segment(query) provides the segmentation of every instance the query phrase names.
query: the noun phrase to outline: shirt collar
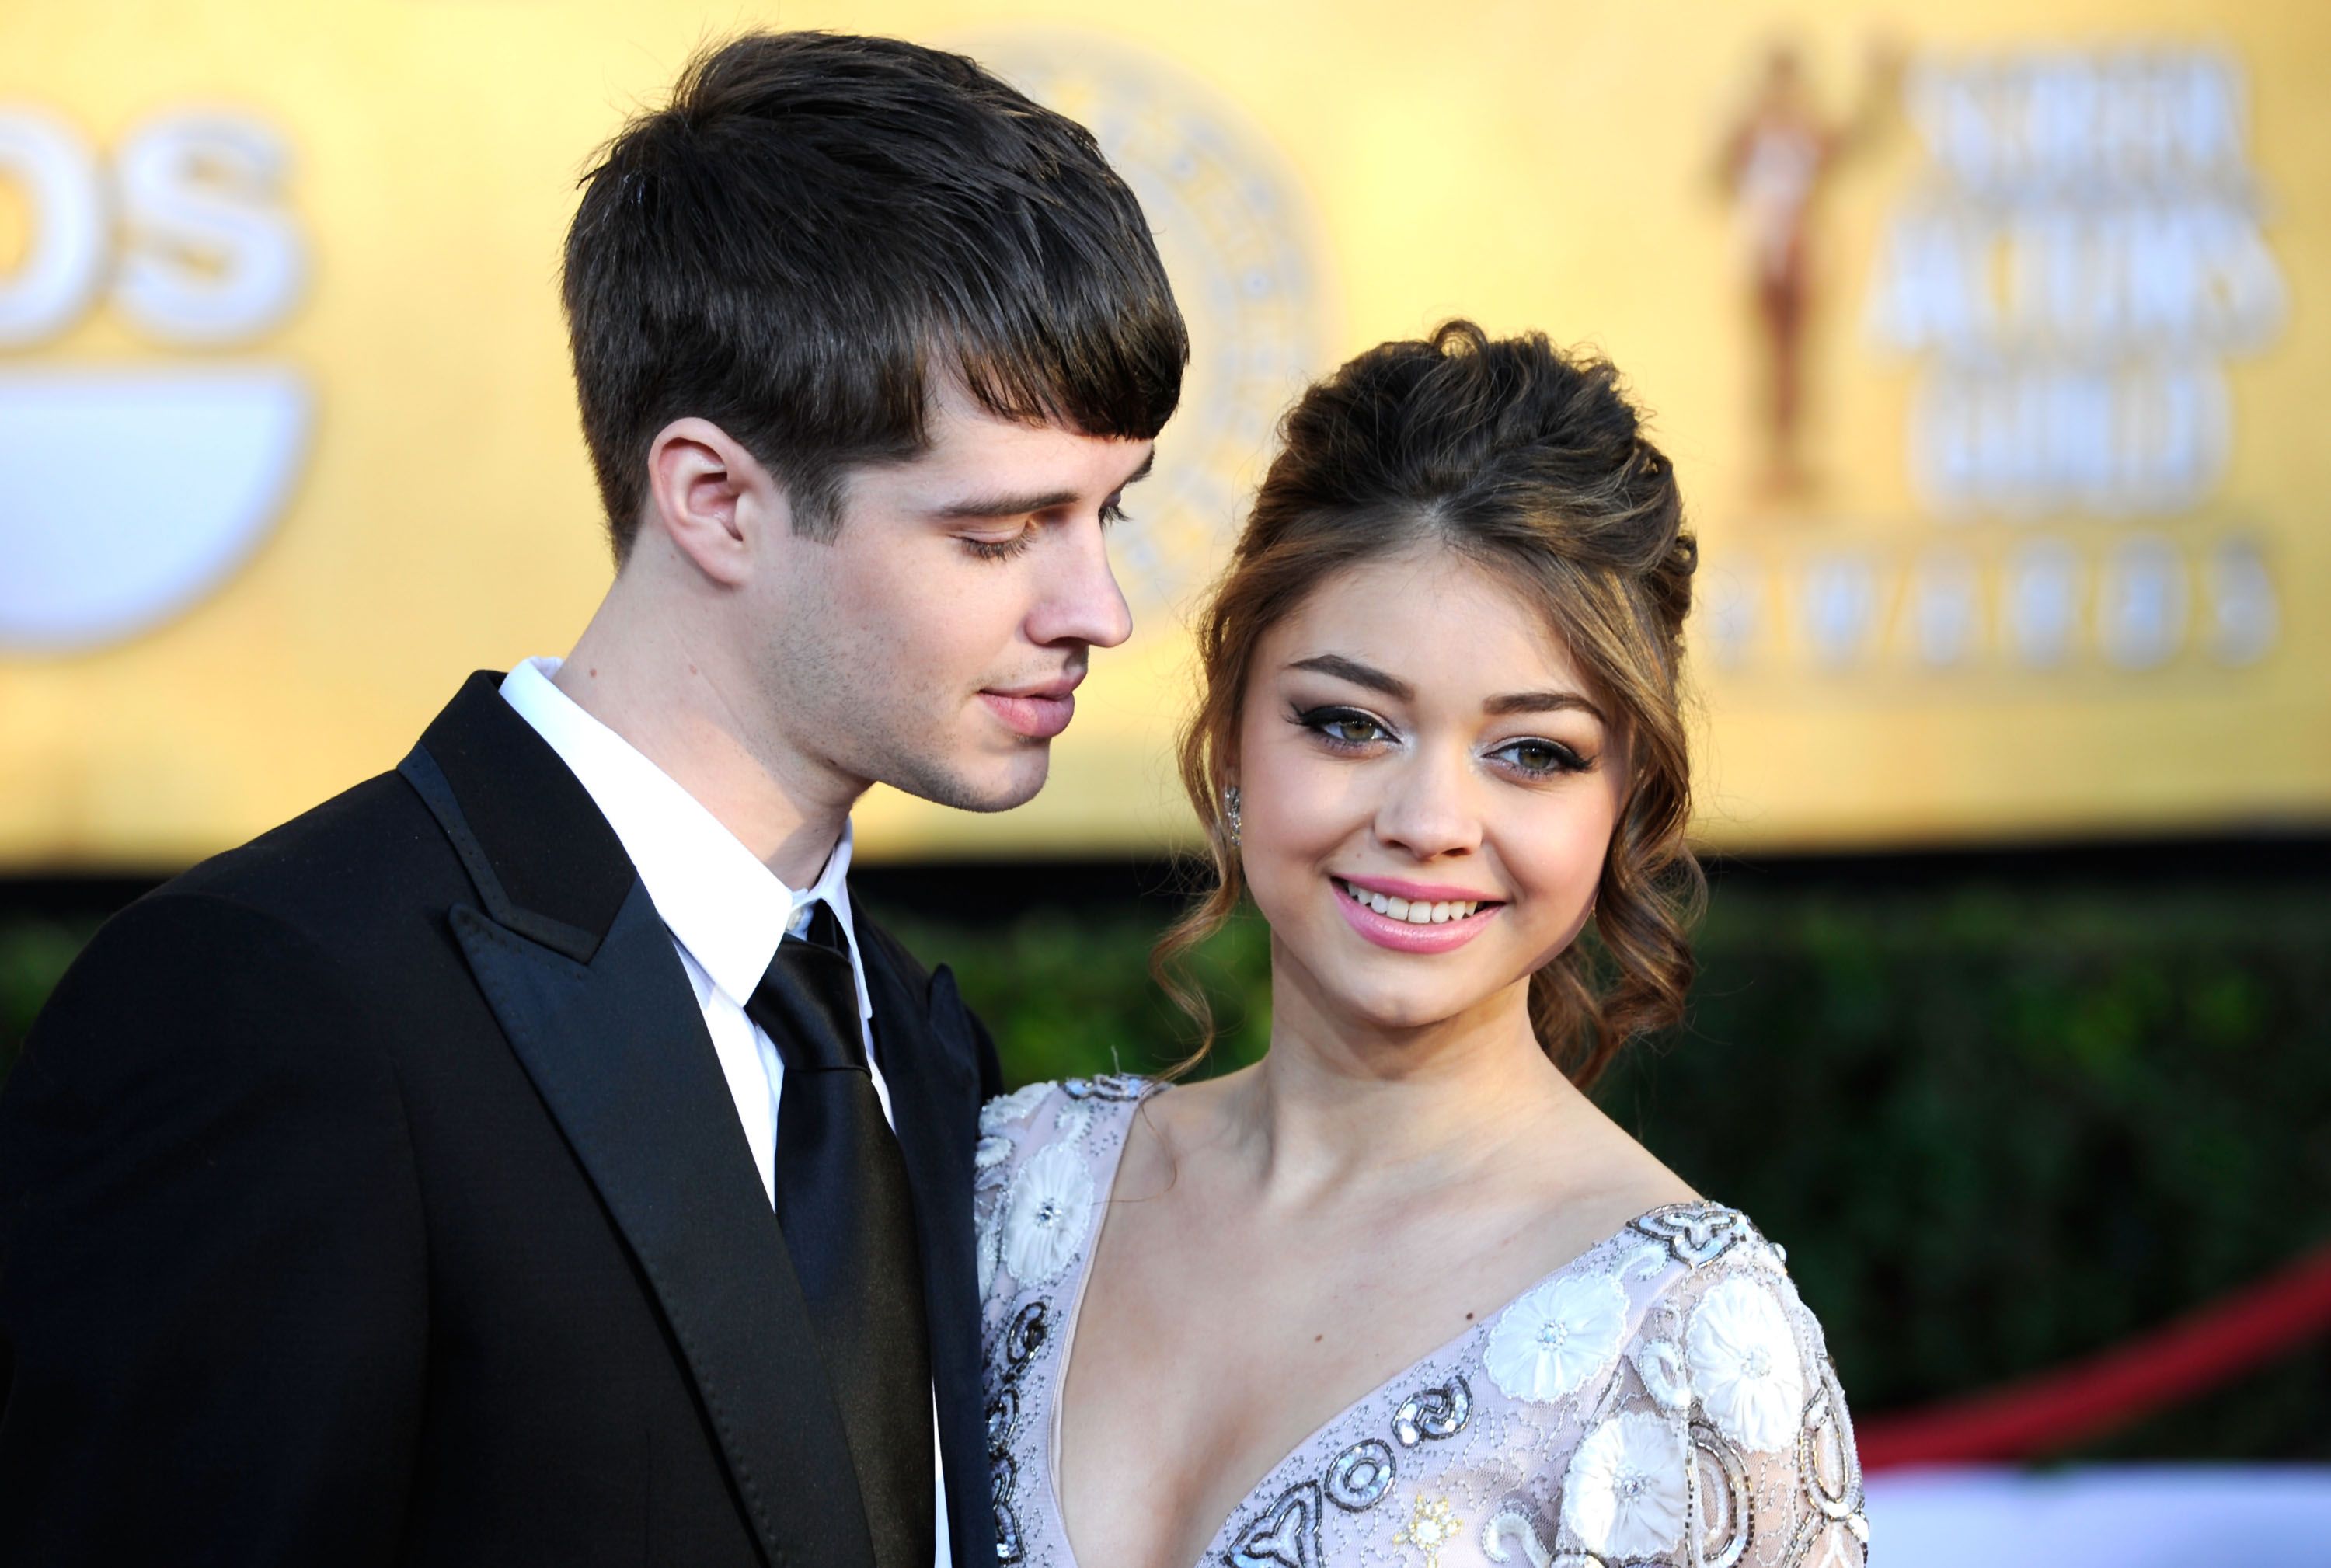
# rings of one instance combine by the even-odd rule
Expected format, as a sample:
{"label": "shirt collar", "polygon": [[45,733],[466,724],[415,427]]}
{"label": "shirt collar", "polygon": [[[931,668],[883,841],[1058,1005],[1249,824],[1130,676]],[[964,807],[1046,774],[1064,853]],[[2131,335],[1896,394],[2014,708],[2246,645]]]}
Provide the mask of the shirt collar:
{"label": "shirt collar", "polygon": [[500,694],[570,768],[613,828],[670,933],[703,969],[716,989],[741,1008],[756,990],[784,936],[804,928],[812,905],[822,898],[834,908],[849,953],[863,1018],[872,1016],[845,882],[854,841],[849,822],[815,883],[797,892],[788,888],[699,801],[623,738],[577,705],[551,681],[561,660],[539,657],[519,663],[503,680]]}

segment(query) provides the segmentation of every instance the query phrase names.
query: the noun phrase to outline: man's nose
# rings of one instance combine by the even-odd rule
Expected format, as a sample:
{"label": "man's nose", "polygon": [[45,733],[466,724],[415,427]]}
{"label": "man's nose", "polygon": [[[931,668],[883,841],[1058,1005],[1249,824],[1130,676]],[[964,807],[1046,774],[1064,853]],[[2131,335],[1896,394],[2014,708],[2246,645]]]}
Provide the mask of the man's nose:
{"label": "man's nose", "polygon": [[1065,531],[1059,555],[1052,564],[1057,570],[1036,610],[1030,629],[1032,639],[1040,644],[1072,642],[1108,648],[1118,646],[1129,638],[1133,625],[1129,606],[1109,564],[1104,533],[1097,520],[1080,521]]}

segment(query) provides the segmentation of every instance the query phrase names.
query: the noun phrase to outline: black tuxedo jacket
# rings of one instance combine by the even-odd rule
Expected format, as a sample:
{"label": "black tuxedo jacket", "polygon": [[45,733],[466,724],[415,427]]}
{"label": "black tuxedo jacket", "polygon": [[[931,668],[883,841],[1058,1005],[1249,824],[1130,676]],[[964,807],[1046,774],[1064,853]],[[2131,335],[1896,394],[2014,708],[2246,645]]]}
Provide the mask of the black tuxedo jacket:
{"label": "black tuxedo jacket", "polygon": [[[481,673],[469,680],[404,765],[141,899],[102,928],[36,1022],[0,1112],[0,1563],[359,1566],[373,1564],[850,1568],[872,1562],[857,1482],[789,1259],[680,959],[616,837],[575,777]],[[970,1201],[978,1104],[999,1086],[993,1050],[943,968],[932,976],[862,917],[857,926],[883,1069],[916,1204],[955,1563],[993,1560]]]}

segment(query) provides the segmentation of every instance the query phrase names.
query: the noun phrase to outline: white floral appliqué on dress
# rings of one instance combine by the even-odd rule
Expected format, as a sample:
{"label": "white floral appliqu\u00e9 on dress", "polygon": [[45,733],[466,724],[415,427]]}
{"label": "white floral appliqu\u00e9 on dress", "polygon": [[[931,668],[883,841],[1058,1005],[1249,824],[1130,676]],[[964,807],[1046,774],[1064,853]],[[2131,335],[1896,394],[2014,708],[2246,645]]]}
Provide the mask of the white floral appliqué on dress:
{"label": "white floral appliqu\u00e9 on dress", "polygon": [[[1225,1521],[1197,1568],[1860,1568],[1868,1538],[1851,1422],[1816,1321],[1799,1300],[1778,1253],[1736,1210],[1692,1202],[1644,1214],[1335,1417],[1270,1471]],[[1057,1510],[1053,1450],[1057,1404],[1088,1267],[1132,1116],[1154,1086],[1120,1074],[1027,1088],[986,1107],[976,1176],[988,1440],[1001,1568],[1108,1568],[1076,1564]]]}

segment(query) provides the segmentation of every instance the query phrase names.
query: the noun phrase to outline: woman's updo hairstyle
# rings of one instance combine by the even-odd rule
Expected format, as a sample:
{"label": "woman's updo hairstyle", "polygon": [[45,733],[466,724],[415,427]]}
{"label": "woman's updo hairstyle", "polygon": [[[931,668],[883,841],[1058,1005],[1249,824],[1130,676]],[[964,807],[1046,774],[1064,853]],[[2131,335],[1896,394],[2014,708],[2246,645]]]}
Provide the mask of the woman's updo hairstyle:
{"label": "woman's updo hairstyle", "polygon": [[1339,571],[1422,544],[1440,544],[1499,575],[1539,605],[1615,722],[1629,771],[1592,921],[1604,961],[1580,941],[1532,977],[1532,1022],[1545,1050],[1581,1087],[1592,1082],[1629,1037],[1678,1022],[1694,967],[1686,931],[1705,886],[1688,842],[1689,766],[1678,676],[1696,555],[1670,461],[1649,441],[1612,365],[1558,352],[1542,333],[1494,340],[1470,321],[1451,320],[1425,340],[1389,342],[1361,355],[1305,393],[1282,422],[1283,449],[1270,468],[1228,568],[1199,616],[1199,701],[1179,745],[1179,773],[1205,834],[1215,877],[1212,889],[1160,939],[1152,965],[1159,982],[1212,1035],[1205,999],[1175,963],[1224,924],[1246,892],[1224,814],[1224,794],[1255,650],[1265,634]]}

